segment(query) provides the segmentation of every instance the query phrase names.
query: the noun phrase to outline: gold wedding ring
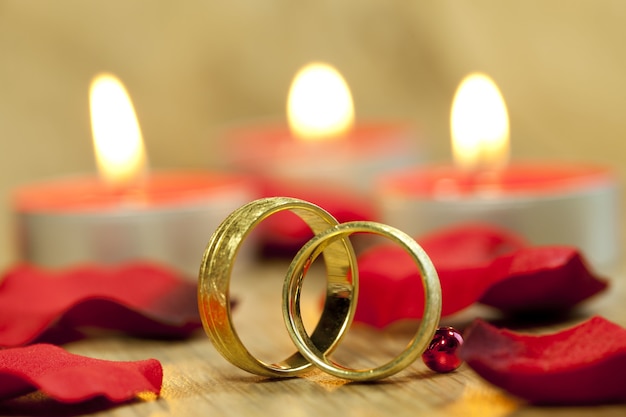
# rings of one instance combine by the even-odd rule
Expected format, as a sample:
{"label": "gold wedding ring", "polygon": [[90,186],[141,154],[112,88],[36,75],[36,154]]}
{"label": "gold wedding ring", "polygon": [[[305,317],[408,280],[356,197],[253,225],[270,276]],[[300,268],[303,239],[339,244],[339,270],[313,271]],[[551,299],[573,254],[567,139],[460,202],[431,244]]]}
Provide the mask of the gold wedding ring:
{"label": "gold wedding ring", "polygon": [[[283,290],[283,314],[285,323],[292,339],[303,356],[325,372],[341,378],[358,381],[368,381],[380,379],[395,374],[408,366],[420,356],[433,338],[440,317],[442,300],[439,280],[435,268],[424,250],[410,237],[396,228],[375,222],[348,222],[333,227],[318,234],[302,247],[293,260],[288,271]],[[355,233],[367,233],[380,235],[390,239],[398,244],[409,253],[419,268],[425,294],[424,313],[416,334],[401,354],[391,361],[376,368],[361,370],[350,369],[335,363],[328,358],[330,352],[320,349],[315,341],[310,338],[305,330],[300,311],[300,295],[307,268],[326,248],[338,241],[342,241]],[[353,284],[358,286],[358,275],[355,267],[352,277]],[[356,310],[356,302],[351,307]]]}
{"label": "gold wedding ring", "polygon": [[[313,364],[325,372],[338,377],[358,381],[376,380],[395,374],[409,365],[422,354],[432,339],[439,321],[442,300],[440,284],[435,268],[424,250],[410,237],[396,228],[376,222],[351,222],[340,224],[329,213],[317,206],[302,200],[284,197],[273,197],[254,201],[240,208],[227,217],[211,237],[203,256],[199,277],[198,299],[201,318],[205,331],[218,351],[229,361],[240,368],[255,374],[272,377],[285,377],[296,376]],[[394,359],[378,367],[360,370],[348,368],[331,361],[330,356],[352,322],[356,308],[359,281],[355,255],[349,237],[355,233],[367,233],[387,237],[408,252],[418,267],[424,290],[424,313],[417,332],[404,350]],[[229,286],[234,262],[242,242],[257,225],[271,215],[286,210],[296,213],[310,227],[315,235],[298,252],[289,266],[283,288],[283,317],[288,332],[298,351],[281,362],[270,364],[258,360],[245,347],[233,327],[230,306]],[[302,287],[308,269],[320,254],[324,256],[327,277],[326,296],[322,314],[316,327],[310,335],[306,331],[301,317],[300,302]]]}
{"label": "gold wedding ring", "polygon": [[[229,361],[242,369],[255,374],[271,377],[287,377],[297,375],[309,367],[312,363],[297,352],[281,362],[273,364],[263,362],[254,357],[245,347],[233,327],[230,306],[229,286],[234,262],[238,251],[244,240],[257,225],[272,214],[287,210],[296,214],[307,224],[316,235],[337,224],[336,219],[323,209],[306,201],[284,197],[273,197],[253,201],[231,213],[216,230],[210,240],[204,253],[199,275],[198,301],[203,327],[217,350]],[[327,293],[323,312],[317,325],[308,339],[321,352],[329,352],[336,346],[351,323],[355,312],[353,304],[357,297],[357,281],[351,282],[348,276],[356,274],[356,262],[354,252],[349,240],[345,238],[324,246],[323,253],[326,265],[327,281]]]}

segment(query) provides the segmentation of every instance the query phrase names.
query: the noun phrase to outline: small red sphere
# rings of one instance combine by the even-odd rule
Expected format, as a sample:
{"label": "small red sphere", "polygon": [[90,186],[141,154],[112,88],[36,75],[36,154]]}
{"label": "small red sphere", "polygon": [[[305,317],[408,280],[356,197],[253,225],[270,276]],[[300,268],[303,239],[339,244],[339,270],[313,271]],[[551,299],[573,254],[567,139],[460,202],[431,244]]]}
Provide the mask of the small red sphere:
{"label": "small red sphere", "polygon": [[422,359],[427,366],[435,372],[444,373],[453,371],[461,365],[462,361],[457,354],[458,350],[463,343],[462,335],[452,327],[440,327],[437,330],[431,342],[428,347],[422,355]]}

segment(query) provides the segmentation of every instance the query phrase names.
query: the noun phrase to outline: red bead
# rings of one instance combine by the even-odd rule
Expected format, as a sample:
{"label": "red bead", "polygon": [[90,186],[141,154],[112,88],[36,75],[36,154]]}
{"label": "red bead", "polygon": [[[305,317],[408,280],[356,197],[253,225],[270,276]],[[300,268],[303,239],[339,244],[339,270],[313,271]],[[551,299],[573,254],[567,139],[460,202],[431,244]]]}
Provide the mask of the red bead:
{"label": "red bead", "polygon": [[427,366],[434,371],[441,373],[451,372],[459,367],[462,362],[456,353],[463,343],[463,339],[460,333],[451,327],[441,327],[437,329],[431,342],[428,347],[422,355],[422,359]]}

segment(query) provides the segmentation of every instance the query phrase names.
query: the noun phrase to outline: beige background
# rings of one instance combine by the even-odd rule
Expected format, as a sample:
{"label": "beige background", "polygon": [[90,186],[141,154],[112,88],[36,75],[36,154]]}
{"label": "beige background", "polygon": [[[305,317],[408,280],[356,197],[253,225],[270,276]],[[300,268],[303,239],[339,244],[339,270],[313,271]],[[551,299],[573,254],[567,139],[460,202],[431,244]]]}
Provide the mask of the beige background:
{"label": "beige background", "polygon": [[626,133],[626,2],[618,0],[502,1],[317,0],[313,1],[255,0],[208,1],[112,0],[0,0],[0,267],[14,261],[10,198],[11,189],[29,181],[75,173],[96,171],[91,149],[87,94],[90,77],[103,70],[114,72],[124,81],[133,98],[141,122],[152,168],[201,168],[214,166],[219,158],[212,152],[219,128],[230,123],[268,116],[282,116],[288,86],[295,71],[310,60],[324,60],[336,65],[352,88],[358,117],[395,117],[409,119],[419,125],[435,160],[449,158],[448,118],[451,99],[459,80],[470,71],[485,71],[496,80],[506,99],[511,117],[513,158],[547,158],[596,162],[615,168],[623,179],[626,175],[623,159]]}

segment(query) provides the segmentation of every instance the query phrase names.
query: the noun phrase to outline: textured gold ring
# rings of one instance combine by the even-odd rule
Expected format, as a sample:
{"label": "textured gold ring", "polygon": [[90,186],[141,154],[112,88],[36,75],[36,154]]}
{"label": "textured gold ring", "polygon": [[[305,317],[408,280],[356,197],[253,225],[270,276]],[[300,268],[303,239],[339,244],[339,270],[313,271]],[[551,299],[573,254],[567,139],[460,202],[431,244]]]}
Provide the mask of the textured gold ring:
{"label": "textured gold ring", "polygon": [[[350,222],[335,226],[316,235],[297,253],[289,268],[283,289],[283,314],[285,323],[292,339],[303,356],[325,372],[341,378],[358,381],[367,381],[379,379],[395,374],[414,362],[428,346],[437,328],[441,312],[441,289],[437,273],[430,259],[419,245],[409,236],[397,229],[387,225],[373,222]],[[305,330],[300,311],[300,296],[303,282],[309,265],[329,246],[348,237],[355,233],[369,233],[383,236],[397,243],[409,253],[419,268],[425,294],[424,313],[416,334],[401,354],[387,363],[375,368],[360,370],[350,369],[334,362],[329,359],[330,352],[319,349],[315,341],[310,338]],[[356,269],[353,269],[352,281],[354,285],[358,286],[358,275]],[[355,302],[351,308],[356,309]]]}
{"label": "textured gold ring", "polygon": [[[312,364],[298,352],[278,363],[270,364],[258,360],[246,349],[233,327],[230,306],[229,285],[234,262],[241,244],[251,231],[263,220],[275,213],[288,210],[302,218],[316,235],[337,224],[336,219],[320,207],[302,200],[285,197],[273,197],[254,201],[243,206],[229,215],[216,230],[210,240],[204,253],[199,275],[198,302],[204,329],[218,351],[229,361],[240,368],[255,374],[272,377],[286,377],[298,375]],[[327,281],[327,294],[323,312],[315,329],[306,340],[321,352],[329,352],[335,347],[351,323],[355,310],[351,303],[357,296],[357,285],[349,280],[349,272],[356,273],[356,265],[355,254],[348,238],[344,238],[324,245],[323,255],[326,263]]]}

